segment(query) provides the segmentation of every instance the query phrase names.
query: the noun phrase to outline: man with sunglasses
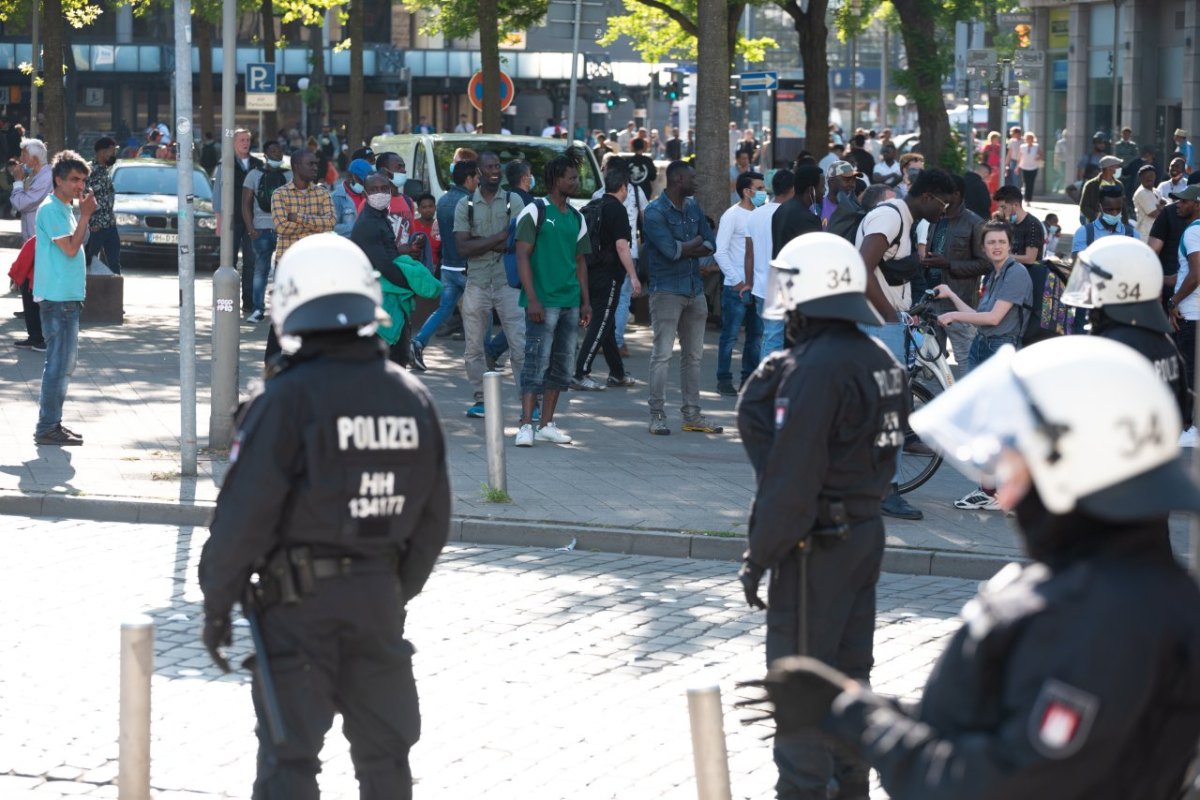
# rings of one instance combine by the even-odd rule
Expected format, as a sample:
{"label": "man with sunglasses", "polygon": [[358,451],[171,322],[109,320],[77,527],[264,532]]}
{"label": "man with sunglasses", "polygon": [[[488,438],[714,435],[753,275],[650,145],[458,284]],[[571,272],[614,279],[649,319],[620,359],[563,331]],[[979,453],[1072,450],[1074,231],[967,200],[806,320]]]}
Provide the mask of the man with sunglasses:
{"label": "man with sunglasses", "polygon": [[[913,281],[923,279],[915,242],[915,224],[922,219],[934,224],[942,218],[956,193],[955,183],[949,174],[939,169],[925,169],[917,176],[906,198],[885,201],[869,212],[860,225],[855,243],[873,280],[868,280],[866,291],[868,299],[885,322],[881,327],[864,327],[865,331],[881,340],[901,364],[905,363],[905,328],[908,319],[907,310],[913,303]],[[901,458],[897,457],[896,476],[893,480],[890,493],[881,507],[885,516],[914,520],[923,519],[923,513],[907,502],[897,490]]]}

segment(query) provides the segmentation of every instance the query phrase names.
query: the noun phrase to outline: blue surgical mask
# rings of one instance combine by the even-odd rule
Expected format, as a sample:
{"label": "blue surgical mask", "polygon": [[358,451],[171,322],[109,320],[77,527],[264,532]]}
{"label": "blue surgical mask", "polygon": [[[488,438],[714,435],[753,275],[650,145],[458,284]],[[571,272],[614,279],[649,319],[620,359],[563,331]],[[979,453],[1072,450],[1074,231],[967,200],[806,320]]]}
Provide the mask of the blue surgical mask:
{"label": "blue surgical mask", "polygon": [[752,202],[755,207],[761,207],[767,202],[768,196],[766,190],[756,191],[752,199]]}
{"label": "blue surgical mask", "polygon": [[1106,224],[1114,227],[1122,221],[1120,215],[1101,214],[1102,221]]}
{"label": "blue surgical mask", "polygon": [[1009,219],[1010,223],[1015,225],[1017,223],[1018,219],[1017,214],[1014,213],[1010,215]]}
{"label": "blue surgical mask", "polygon": [[536,185],[536,179],[535,177],[531,175],[530,180],[529,191],[532,191],[533,189]]}
{"label": "blue surgical mask", "polygon": [[356,182],[352,182],[350,187],[352,192],[356,194],[362,194],[364,190],[364,186],[361,184]]}
{"label": "blue surgical mask", "polygon": [[274,169],[278,169],[282,167],[282,160],[278,160],[266,159],[266,165],[270,168]]}
{"label": "blue surgical mask", "polygon": [[400,172],[392,175],[391,181],[397,190],[402,190],[407,180],[407,176],[406,173]]}

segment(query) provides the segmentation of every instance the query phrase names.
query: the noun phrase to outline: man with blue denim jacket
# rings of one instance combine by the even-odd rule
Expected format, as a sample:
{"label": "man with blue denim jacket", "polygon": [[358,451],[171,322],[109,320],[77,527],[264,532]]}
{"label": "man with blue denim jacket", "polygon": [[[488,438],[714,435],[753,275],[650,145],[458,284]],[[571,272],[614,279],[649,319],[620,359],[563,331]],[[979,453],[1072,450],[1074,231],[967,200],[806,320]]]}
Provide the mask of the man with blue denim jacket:
{"label": "man with blue denim jacket", "polygon": [[667,188],[661,195],[646,206],[643,226],[650,283],[649,296],[653,341],[649,373],[650,434],[669,435],[664,408],[667,373],[677,334],[681,345],[680,357],[683,431],[722,433],[724,428],[712,424],[702,416],[699,404],[700,369],[708,310],[700,268],[701,259],[711,261],[715,248],[714,235],[699,204],[695,200],[695,170],[685,162],[675,161],[667,169]]}

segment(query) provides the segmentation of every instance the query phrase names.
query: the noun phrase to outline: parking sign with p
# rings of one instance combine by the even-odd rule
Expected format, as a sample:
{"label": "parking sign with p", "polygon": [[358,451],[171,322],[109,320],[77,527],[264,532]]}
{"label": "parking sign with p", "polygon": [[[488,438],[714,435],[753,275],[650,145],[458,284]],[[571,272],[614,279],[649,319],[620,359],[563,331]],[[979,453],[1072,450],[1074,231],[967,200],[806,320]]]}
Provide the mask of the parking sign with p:
{"label": "parking sign with p", "polygon": [[275,65],[271,63],[250,63],[246,66],[245,89],[247,110],[276,111],[276,92]]}

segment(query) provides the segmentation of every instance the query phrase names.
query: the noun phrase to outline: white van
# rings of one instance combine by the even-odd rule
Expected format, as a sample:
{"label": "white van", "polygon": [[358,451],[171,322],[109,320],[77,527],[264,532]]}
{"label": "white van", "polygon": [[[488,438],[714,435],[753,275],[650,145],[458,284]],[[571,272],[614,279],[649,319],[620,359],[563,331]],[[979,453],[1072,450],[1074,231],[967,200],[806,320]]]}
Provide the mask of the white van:
{"label": "white van", "polygon": [[[425,191],[439,199],[451,184],[450,168],[454,152],[462,146],[479,152],[492,151],[499,155],[502,167],[516,158],[530,163],[535,182],[532,194],[537,197],[544,197],[548,188],[543,177],[545,165],[554,158],[564,153],[568,145],[566,140],[539,137],[487,134],[452,133],[448,134],[405,134],[376,136],[370,141],[374,153],[397,152],[404,160],[408,177],[404,193],[412,197]],[[571,200],[576,207],[582,207],[602,185],[600,171],[593,154],[583,143],[576,142],[576,149],[582,157],[579,173],[579,190]],[[415,180],[420,186],[413,185]]]}

